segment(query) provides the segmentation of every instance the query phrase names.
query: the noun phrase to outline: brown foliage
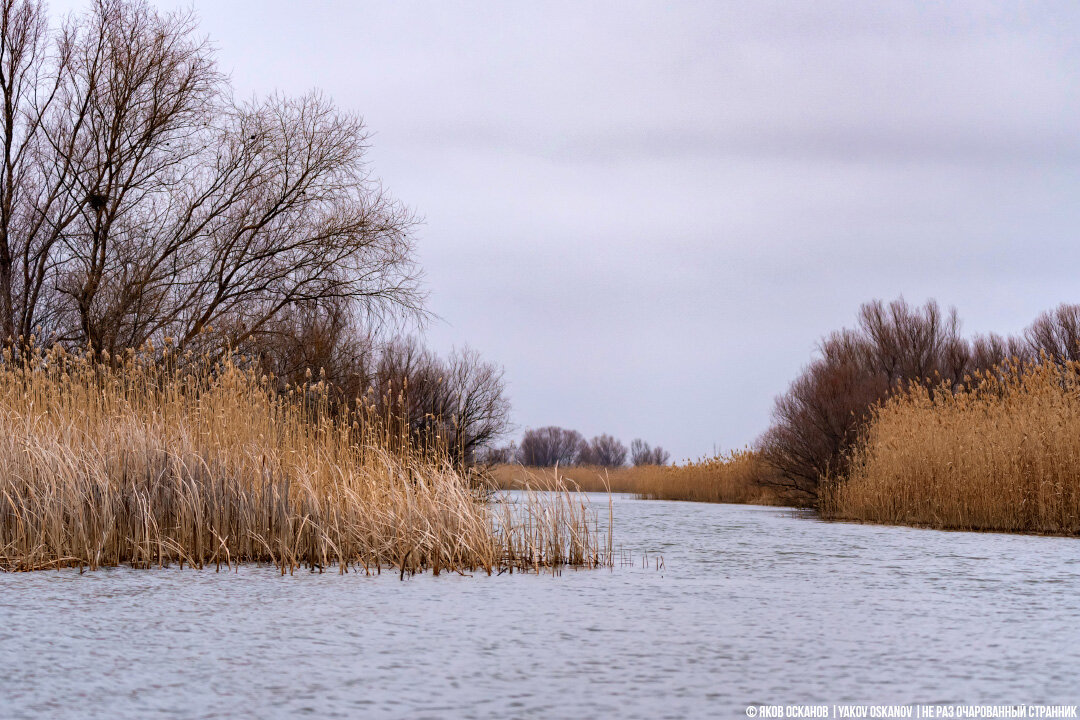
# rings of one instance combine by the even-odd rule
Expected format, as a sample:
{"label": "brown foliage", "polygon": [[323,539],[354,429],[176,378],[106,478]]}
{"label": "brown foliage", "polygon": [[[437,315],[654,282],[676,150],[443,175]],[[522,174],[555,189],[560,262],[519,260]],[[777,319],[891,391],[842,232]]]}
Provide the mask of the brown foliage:
{"label": "brown foliage", "polygon": [[958,386],[967,374],[991,367],[1018,345],[994,336],[969,341],[960,336],[956,311],[944,313],[933,300],[914,308],[901,299],[887,305],[876,300],[861,307],[856,328],[835,332],[822,342],[818,356],[776,401],[771,428],[757,441],[764,458],[779,472],[777,482],[801,492],[815,494],[822,477],[842,475],[846,471],[847,456],[870,415],[872,406],[897,390],[903,390],[913,383],[928,382],[949,388]]}
{"label": "brown foliage", "polygon": [[165,349],[151,357],[129,353],[115,362],[98,362],[98,354],[70,354],[61,349],[17,358],[9,347],[0,366],[0,570],[24,570],[68,566],[157,566],[175,562],[201,567],[253,561],[274,563],[283,573],[299,567],[407,571],[534,569],[567,564],[593,566],[610,562],[610,543],[603,543],[584,503],[556,483],[553,494],[526,497],[520,505],[486,503],[460,471],[421,447],[399,442],[396,432],[355,409],[347,413],[328,413],[325,383],[319,382],[278,394],[256,370],[226,358],[177,359]]}
{"label": "brown foliage", "polygon": [[823,477],[842,478],[847,474],[850,457],[877,403],[914,386],[928,387],[931,395],[960,390],[967,379],[989,371],[999,373],[1006,363],[1018,368],[1045,362],[1060,365],[1080,359],[1080,305],[1063,305],[1039,317],[1019,338],[992,334],[968,339],[961,337],[955,310],[944,314],[933,300],[920,307],[911,307],[902,299],[886,305],[879,300],[864,305],[859,312],[857,328],[838,331],[823,340],[818,356],[776,401],[772,425],[757,443],[764,459],[778,471],[775,483],[814,495]]}
{"label": "brown foliage", "polygon": [[758,442],[763,456],[777,471],[776,482],[794,490],[813,493],[820,477],[841,470],[845,451],[854,440],[873,403],[885,395],[889,387],[887,376],[871,367],[865,345],[852,331],[832,335],[822,346],[822,357],[814,361],[777,401],[773,413],[773,424]]}

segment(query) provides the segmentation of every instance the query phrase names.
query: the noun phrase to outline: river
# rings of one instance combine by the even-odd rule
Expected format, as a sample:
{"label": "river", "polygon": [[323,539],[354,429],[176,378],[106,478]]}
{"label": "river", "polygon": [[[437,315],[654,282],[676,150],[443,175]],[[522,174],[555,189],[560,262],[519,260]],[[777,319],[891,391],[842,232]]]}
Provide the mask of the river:
{"label": "river", "polygon": [[81,575],[75,570],[0,575],[0,716],[7,718],[272,718],[737,717],[755,703],[1075,703],[1080,696],[1080,543],[1078,539],[966,533],[829,523],[777,508],[650,501],[614,497],[615,541],[633,561],[610,569],[496,576],[421,575],[399,582],[396,572],[376,576],[300,573],[282,578],[273,568],[246,566],[235,572],[109,569]]}

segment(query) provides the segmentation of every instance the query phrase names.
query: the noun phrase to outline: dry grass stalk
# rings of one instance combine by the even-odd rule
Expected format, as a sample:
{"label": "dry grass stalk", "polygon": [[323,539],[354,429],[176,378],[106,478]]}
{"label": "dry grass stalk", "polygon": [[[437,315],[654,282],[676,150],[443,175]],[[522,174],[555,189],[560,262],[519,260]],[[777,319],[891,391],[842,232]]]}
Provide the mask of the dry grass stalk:
{"label": "dry grass stalk", "polygon": [[884,403],[874,413],[863,442],[854,451],[847,479],[829,486],[822,505],[826,515],[833,518],[956,529],[1071,534],[1080,534],[1080,362],[1055,363],[1022,366],[1012,364],[980,375],[955,392],[944,388],[938,391],[919,386]]}
{"label": "dry grass stalk", "polygon": [[646,499],[681,500],[689,501],[770,505],[798,505],[800,499],[787,497],[781,490],[766,484],[771,472],[755,452],[746,450],[706,459],[680,466],[665,466],[647,465],[609,469],[594,467],[525,468],[512,465],[501,465],[492,470],[492,480],[497,487],[514,489],[537,482],[537,478],[559,479],[585,492],[621,492],[634,494]]}
{"label": "dry grass stalk", "polygon": [[57,349],[20,358],[8,352],[0,369],[0,569],[25,570],[71,566],[93,568],[123,564],[144,568],[170,564],[235,567],[238,562],[271,562],[284,573],[301,567],[401,571],[494,571],[611,563],[583,501],[561,487],[559,493],[527,496],[525,504],[494,506],[459,472],[410,440],[405,429],[353,413],[330,413],[323,382],[278,395],[270,389],[272,383],[229,359],[216,363],[171,359],[167,348],[152,361],[134,354],[101,363]]}

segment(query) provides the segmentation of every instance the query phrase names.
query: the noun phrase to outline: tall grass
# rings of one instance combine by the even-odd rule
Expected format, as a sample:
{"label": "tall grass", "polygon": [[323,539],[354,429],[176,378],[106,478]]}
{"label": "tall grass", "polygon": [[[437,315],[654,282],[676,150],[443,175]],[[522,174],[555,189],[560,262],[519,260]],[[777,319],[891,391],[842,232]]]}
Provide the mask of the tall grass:
{"label": "tall grass", "polygon": [[799,505],[801,499],[786,494],[775,485],[773,473],[753,450],[741,450],[679,466],[660,467],[644,466],[637,480],[635,492],[646,499],[678,500],[705,502],[768,505]]}
{"label": "tall grass", "polygon": [[754,451],[744,450],[677,466],[648,465],[610,469],[590,467],[547,468],[528,468],[510,465],[497,466],[492,473],[494,483],[501,488],[517,488],[527,484],[535,484],[538,478],[560,479],[585,492],[621,492],[634,494],[644,499],[678,500],[704,502],[774,505],[802,505],[806,499],[785,493],[775,485],[772,472]]}
{"label": "tall grass", "polygon": [[823,497],[823,513],[832,518],[955,529],[1080,534],[1080,363],[1055,364],[1044,360],[1042,364],[1022,366],[1013,364],[980,375],[956,392],[917,386],[885,402],[873,414],[863,441],[854,449],[847,478],[829,485]]}
{"label": "tall grass", "polygon": [[142,568],[177,563],[201,568],[253,561],[271,563],[285,573],[301,567],[400,571],[496,571],[573,565],[596,566],[611,560],[583,502],[559,484],[549,494],[529,496],[523,505],[489,503],[458,470],[408,436],[407,425],[365,417],[363,409],[331,412],[324,382],[276,394],[270,381],[228,358],[215,363],[170,357],[167,348],[152,357],[130,353],[123,358],[99,361],[58,349],[21,356],[7,352],[0,370],[0,569],[27,570],[68,566],[87,568],[126,564]]}

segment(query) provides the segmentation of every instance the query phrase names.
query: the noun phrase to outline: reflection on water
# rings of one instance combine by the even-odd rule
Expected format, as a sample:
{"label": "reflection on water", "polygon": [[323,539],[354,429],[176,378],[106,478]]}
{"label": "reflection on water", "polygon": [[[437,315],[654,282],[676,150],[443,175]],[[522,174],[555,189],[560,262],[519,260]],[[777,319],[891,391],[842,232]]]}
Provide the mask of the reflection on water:
{"label": "reflection on water", "polygon": [[750,703],[912,702],[1051,703],[1080,698],[1080,543],[1074,539],[943,532],[816,522],[773,508],[643,501],[615,498],[616,545],[663,554],[664,569],[616,563],[614,570],[568,571],[560,575],[421,576],[399,583],[396,572],[376,576],[299,573],[282,579],[272,568],[243,567],[239,572],[106,570],[80,576],[77,571],[0,575],[0,716],[126,718],[191,717],[674,717],[732,717]]}

